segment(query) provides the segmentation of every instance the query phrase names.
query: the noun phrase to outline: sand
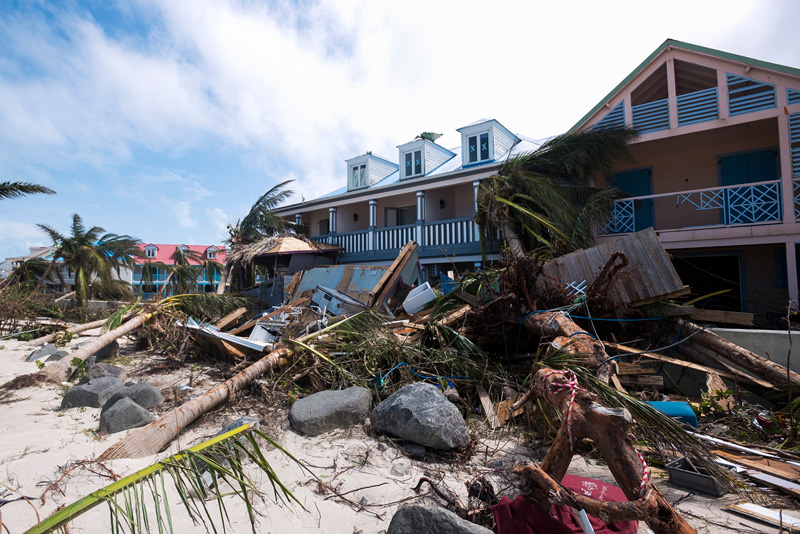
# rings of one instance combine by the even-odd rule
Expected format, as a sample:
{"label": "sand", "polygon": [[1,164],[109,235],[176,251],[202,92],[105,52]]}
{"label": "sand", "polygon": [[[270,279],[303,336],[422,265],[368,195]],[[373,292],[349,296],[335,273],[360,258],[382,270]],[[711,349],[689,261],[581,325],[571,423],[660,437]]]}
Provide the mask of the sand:
{"label": "sand", "polygon": [[[95,459],[127,434],[98,435],[100,408],[59,409],[65,387],[49,384],[23,388],[0,400],[0,486],[35,499],[10,503],[0,508],[3,526],[12,534],[20,534],[56,510],[112,482],[104,473],[126,476],[182,449],[209,439],[223,426],[245,415],[264,418],[263,430],[309,467],[316,477],[303,470],[277,450],[265,446],[266,456],[278,475],[303,506],[276,501],[270,485],[257,470],[251,474],[263,490],[263,499],[256,499],[257,533],[286,533],[323,532],[335,534],[374,533],[385,531],[394,512],[402,503],[434,504],[427,484],[419,495],[412,490],[422,475],[439,481],[465,504],[468,499],[465,483],[485,475],[499,495],[515,496],[513,478],[507,474],[514,463],[538,459],[519,431],[503,430],[490,434],[478,419],[471,422],[480,437],[474,454],[464,464],[441,457],[421,459],[407,455],[399,442],[374,434],[366,424],[308,439],[289,428],[285,401],[268,402],[253,398],[209,413],[181,434],[167,450],[155,456],[91,464],[92,471],[75,468],[57,487],[46,492],[47,486],[63,476],[59,468],[75,461]],[[657,484],[671,502],[682,499],[677,508],[699,532],[779,532],[774,528],[722,511],[719,506],[739,501],[734,495],[716,499],[692,495],[662,480]],[[144,376],[137,374],[137,363],[142,356],[123,343],[121,362],[127,363],[132,377],[147,380],[163,390],[168,401],[154,411],[157,416],[183,400],[181,395],[204,391],[220,381],[187,365],[183,369]],[[0,341],[0,383],[37,370],[35,364],[23,361],[37,347],[13,340]],[[108,507],[103,504],[72,521],[70,533],[110,532]],[[174,491],[168,491],[175,532],[206,532],[204,525],[192,523]],[[251,532],[245,506],[233,496],[225,497],[231,533]],[[606,468],[576,456],[569,472],[614,483]],[[91,331],[71,341],[71,346],[99,332]],[[191,384],[194,389],[179,393],[180,387]],[[650,532],[643,523],[639,532]],[[151,522],[152,531],[159,531]]]}

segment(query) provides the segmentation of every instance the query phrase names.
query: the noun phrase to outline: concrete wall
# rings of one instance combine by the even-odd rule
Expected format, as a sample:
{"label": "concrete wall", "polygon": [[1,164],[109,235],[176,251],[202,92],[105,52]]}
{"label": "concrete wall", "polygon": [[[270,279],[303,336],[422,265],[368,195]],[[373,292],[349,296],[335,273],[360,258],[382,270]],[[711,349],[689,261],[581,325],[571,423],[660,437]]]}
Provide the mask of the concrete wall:
{"label": "concrete wall", "polygon": [[[790,348],[789,331],[722,328],[710,328],[710,330],[727,340],[782,365],[786,366]],[[791,370],[800,374],[800,332],[791,332]]]}

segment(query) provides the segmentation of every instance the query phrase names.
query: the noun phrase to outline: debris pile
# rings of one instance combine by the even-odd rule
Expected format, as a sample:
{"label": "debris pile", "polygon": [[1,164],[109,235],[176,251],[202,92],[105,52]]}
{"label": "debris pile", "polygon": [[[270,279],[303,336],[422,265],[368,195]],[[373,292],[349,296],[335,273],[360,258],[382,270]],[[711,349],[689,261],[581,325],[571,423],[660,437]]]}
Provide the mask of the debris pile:
{"label": "debris pile", "polygon": [[[156,418],[146,410],[164,401],[158,389],[144,383],[124,385],[124,371],[94,361],[85,371],[87,382],[67,391],[61,407],[101,406],[100,429],[106,434],[140,426],[99,456],[101,461],[157,454],[198,417],[260,384],[262,374],[272,372],[271,391],[284,387],[295,400],[287,417],[293,429],[309,437],[368,422],[375,433],[421,446],[421,456],[456,451],[462,459],[470,456],[477,432],[494,432],[512,423],[529,429],[547,453],[524,464],[503,467],[514,482],[501,501],[490,481],[474,479],[468,485],[473,504],[465,507],[431,479],[422,478],[446,504],[448,511],[404,506],[394,516],[387,532],[424,532],[416,525],[440,522],[455,532],[485,532],[487,527],[510,533],[519,518],[542,513],[562,525],[630,524],[644,520],[655,533],[691,533],[696,531],[654,485],[654,473],[668,474],[673,483],[711,494],[738,492],[743,499],[730,510],[770,521],[772,511],[751,501],[766,486],[800,501],[800,454],[774,447],[773,437],[793,447],[795,437],[792,389],[800,385],[800,375],[775,362],[728,341],[698,323],[708,321],[739,324],[748,320],[744,313],[708,312],[677,300],[688,293],[651,228],[547,262],[535,256],[507,257],[495,269],[423,282],[416,242],[407,243],[390,266],[313,266],[280,283],[283,300],[265,311],[241,302],[219,318],[171,314],[180,299],[172,296],[151,306],[120,310],[114,328],[59,360],[43,362],[39,375],[64,383],[89,358],[121,336],[148,330],[157,316],[161,322],[158,332],[179,332],[162,351],[180,365],[194,349],[231,365],[227,380]],[[579,489],[581,481],[566,472],[576,454],[602,457],[624,498],[620,501]],[[747,412],[754,397],[788,407],[787,413],[756,414],[753,425]],[[736,415],[748,431],[726,436],[725,420]],[[737,444],[735,437],[749,439],[747,432],[759,434],[761,443]],[[34,358],[40,361],[56,351],[49,344]],[[694,377],[695,389],[685,393],[683,377]],[[407,468],[397,463],[391,474],[401,477]],[[476,430],[472,421],[479,413],[485,426]],[[261,302],[268,300],[259,287],[253,290]],[[679,370],[678,380],[667,369]]]}

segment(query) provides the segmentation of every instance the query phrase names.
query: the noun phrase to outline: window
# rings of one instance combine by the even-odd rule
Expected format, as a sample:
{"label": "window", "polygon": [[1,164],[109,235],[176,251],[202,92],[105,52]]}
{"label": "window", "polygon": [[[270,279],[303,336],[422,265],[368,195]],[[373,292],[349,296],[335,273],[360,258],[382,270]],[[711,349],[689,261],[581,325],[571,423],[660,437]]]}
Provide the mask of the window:
{"label": "window", "polygon": [[208,249],[206,252],[207,259],[212,260],[216,260],[217,254],[217,250],[215,249]]}
{"label": "window", "polygon": [[362,164],[360,165],[355,165],[351,167],[351,189],[361,188],[367,186],[366,164]]}
{"label": "window", "polygon": [[321,219],[318,224],[319,230],[319,234],[317,235],[327,235],[329,232],[329,219]]}
{"label": "window", "polygon": [[155,258],[157,254],[157,248],[155,247],[146,247],[145,250],[145,254],[147,258]]}
{"label": "window", "polygon": [[468,149],[469,155],[468,162],[473,163],[490,159],[489,144],[489,137],[487,132],[479,135],[471,136],[468,139]]}
{"label": "window", "polygon": [[405,177],[410,177],[422,174],[422,157],[421,150],[417,150],[412,152],[407,152],[405,155]]}
{"label": "window", "polygon": [[415,223],[417,218],[416,206],[405,206],[407,207],[387,208],[386,209],[385,227],[389,227],[409,225]]}

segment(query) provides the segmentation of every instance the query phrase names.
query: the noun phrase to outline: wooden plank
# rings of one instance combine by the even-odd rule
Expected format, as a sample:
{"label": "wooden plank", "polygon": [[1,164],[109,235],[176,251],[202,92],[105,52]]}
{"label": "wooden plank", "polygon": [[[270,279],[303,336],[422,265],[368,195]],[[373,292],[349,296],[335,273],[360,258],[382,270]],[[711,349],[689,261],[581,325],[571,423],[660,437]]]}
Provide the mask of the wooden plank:
{"label": "wooden plank", "polygon": [[246,314],[248,310],[244,307],[240,307],[224,317],[213,325],[221,330],[223,330],[241,318],[242,316]]}
{"label": "wooden plank", "polygon": [[646,367],[639,365],[622,362],[617,362],[618,368],[617,375],[641,375],[643,374],[648,375],[657,374],[655,369]]}
{"label": "wooden plank", "polygon": [[399,274],[412,251],[416,249],[417,245],[414,241],[409,241],[401,250],[397,257],[374,287],[370,292],[368,298],[367,303],[370,308],[384,299],[379,299],[379,295],[385,293],[396,281]]}
{"label": "wooden plank", "polygon": [[509,398],[494,405],[494,410],[501,425],[505,424],[511,417],[515,417],[524,413],[524,408],[519,408],[515,411],[511,412],[510,409],[513,404],[517,401],[518,396],[514,396],[513,398]]}
{"label": "wooden plank", "polygon": [[481,385],[477,385],[477,392],[482,406],[486,415],[488,423],[491,429],[496,429],[501,425],[498,417],[494,410],[494,408],[488,394]]}
{"label": "wooden plank", "polygon": [[226,351],[236,360],[243,360],[247,359],[247,354],[231,343],[221,339],[218,340],[221,346]]}
{"label": "wooden plank", "polygon": [[754,314],[750,313],[738,312],[719,310],[713,310],[697,309],[689,315],[692,319],[702,321],[726,323],[741,325],[753,325],[753,320]]}
{"label": "wooden plank", "polygon": [[716,449],[712,452],[722,457],[731,460],[738,464],[753,468],[765,473],[798,483],[800,483],[800,466],[793,465],[778,459],[744,454],[725,450]]}
{"label": "wooden plank", "polygon": [[459,288],[451,292],[453,295],[467,303],[473,306],[480,306],[480,299],[477,297],[467,292],[460,288]]}
{"label": "wooden plank", "polygon": [[622,385],[617,375],[613,374],[612,373],[611,378],[612,383],[617,390],[623,393],[628,394],[628,392]]}
{"label": "wooden plank", "polygon": [[691,293],[691,288],[687,285],[680,290],[675,291],[670,293],[657,296],[635,302],[631,302],[630,305],[632,307],[637,307],[658,302],[665,300],[671,299],[686,295]]}
{"label": "wooden plank", "polygon": [[734,512],[742,515],[759,520],[774,526],[777,526],[790,531],[800,527],[800,512],[793,510],[785,510],[771,509],[749,502],[739,503],[739,504],[724,506],[721,509]]}
{"label": "wooden plank", "polygon": [[707,390],[714,400],[714,402],[724,410],[729,412],[733,409],[735,402],[733,396],[718,397],[713,393],[718,392],[723,392],[728,391],[728,387],[724,383],[718,373],[707,373],[706,378],[706,382]]}
{"label": "wooden plank", "polygon": [[622,385],[634,386],[648,386],[663,387],[663,377],[658,375],[644,375],[640,376],[634,375],[623,375],[618,377]]}
{"label": "wooden plank", "polygon": [[[684,306],[668,307],[659,312],[662,313],[664,317],[672,317],[689,315],[694,312],[696,308],[690,305],[691,306]],[[648,316],[654,316],[653,314]]]}
{"label": "wooden plank", "polygon": [[708,373],[715,373],[724,378],[735,380],[739,380],[755,384],[770,389],[774,389],[774,386],[768,382],[758,378],[750,376],[736,369],[737,373],[714,369],[703,365],[654,353],[640,351],[623,345],[610,342],[603,342],[607,346],[625,352],[652,359],[669,363],[683,367],[692,369]]}
{"label": "wooden plank", "polygon": [[470,305],[466,305],[450,313],[438,322],[445,326],[450,326],[457,321],[461,319],[472,309]]}
{"label": "wooden plank", "polygon": [[292,308],[306,306],[311,300],[310,298],[304,297],[275,310],[264,317],[258,317],[249,321],[227,333],[232,335],[236,335],[254,326],[260,320],[269,320]]}

